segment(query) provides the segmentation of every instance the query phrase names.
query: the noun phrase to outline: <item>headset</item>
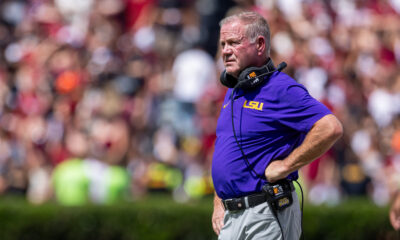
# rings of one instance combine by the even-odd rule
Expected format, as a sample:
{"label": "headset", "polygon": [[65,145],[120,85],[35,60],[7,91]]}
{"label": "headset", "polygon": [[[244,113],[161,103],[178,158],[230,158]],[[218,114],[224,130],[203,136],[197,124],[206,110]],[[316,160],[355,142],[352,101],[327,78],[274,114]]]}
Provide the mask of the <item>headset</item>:
{"label": "headset", "polygon": [[[225,69],[220,76],[220,80],[221,84],[229,88],[233,88],[230,96],[231,104],[231,113],[232,127],[235,140],[241,152],[243,158],[247,166],[258,178],[262,179],[266,178],[259,175],[250,164],[245,153],[244,152],[242,147],[238,140],[235,129],[234,122],[233,107],[234,101],[233,97],[234,93],[237,89],[242,89],[248,91],[255,89],[269,79],[270,76],[275,72],[279,72],[288,66],[285,62],[282,62],[275,68],[271,58],[269,58],[266,64],[260,67],[249,67],[241,71],[237,78],[227,73]],[[304,201],[302,188],[300,184],[296,181],[295,181],[299,186],[301,190],[302,203],[301,206],[301,215],[303,219],[303,205]],[[282,237],[284,236],[282,227],[280,222],[277,216],[277,214],[273,209],[274,214],[282,233]],[[301,218],[301,228],[302,228],[303,222]],[[304,234],[302,230],[302,237],[304,240]]]}
{"label": "headset", "polygon": [[239,89],[239,88],[247,90],[253,89],[257,87],[263,83],[270,75],[276,71],[281,71],[288,65],[284,62],[280,63],[276,69],[270,57],[266,64],[260,67],[249,67],[245,69],[241,72],[237,78],[227,73],[225,69],[220,76],[220,83],[229,88]]}

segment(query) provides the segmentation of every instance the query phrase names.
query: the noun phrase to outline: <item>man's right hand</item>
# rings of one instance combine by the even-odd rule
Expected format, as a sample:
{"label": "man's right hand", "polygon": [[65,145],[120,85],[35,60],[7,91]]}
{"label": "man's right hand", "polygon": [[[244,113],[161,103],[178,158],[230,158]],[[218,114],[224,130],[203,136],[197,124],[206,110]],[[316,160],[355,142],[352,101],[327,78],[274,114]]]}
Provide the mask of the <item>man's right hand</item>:
{"label": "man's right hand", "polygon": [[224,218],[224,208],[222,204],[221,200],[215,193],[214,202],[214,210],[212,216],[212,224],[214,232],[218,235],[220,234],[220,230],[221,230],[224,224],[223,220]]}

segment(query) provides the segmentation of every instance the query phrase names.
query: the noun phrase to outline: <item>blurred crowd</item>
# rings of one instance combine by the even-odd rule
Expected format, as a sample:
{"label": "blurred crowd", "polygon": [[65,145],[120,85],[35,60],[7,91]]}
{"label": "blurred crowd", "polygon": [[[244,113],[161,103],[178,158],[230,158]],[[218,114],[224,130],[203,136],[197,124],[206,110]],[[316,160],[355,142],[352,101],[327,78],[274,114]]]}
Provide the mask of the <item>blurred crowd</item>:
{"label": "blurred crowd", "polygon": [[308,202],[315,204],[336,204],[349,196],[366,196],[379,205],[387,204],[392,193],[400,187],[400,2],[395,0],[165,0],[2,0],[0,6],[0,195],[25,195],[32,204],[56,201],[66,205],[75,205],[87,202],[110,203],[123,199],[135,199],[154,192],[167,192],[180,202],[213,194],[210,172],[216,123],[226,89],[219,82],[219,73],[224,69],[218,51],[219,19],[242,10],[258,11],[268,20],[271,30],[271,56],[276,64],[285,61],[289,65],[284,71],[306,86],[312,96],[326,104],[343,123],[345,132],[343,138],[326,154],[301,170],[301,178]]}

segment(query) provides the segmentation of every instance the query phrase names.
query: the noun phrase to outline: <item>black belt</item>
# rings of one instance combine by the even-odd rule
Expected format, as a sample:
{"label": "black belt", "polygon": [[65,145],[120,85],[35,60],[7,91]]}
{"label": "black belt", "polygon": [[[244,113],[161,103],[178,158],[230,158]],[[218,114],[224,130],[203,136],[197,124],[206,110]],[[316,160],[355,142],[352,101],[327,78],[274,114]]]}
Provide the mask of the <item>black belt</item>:
{"label": "black belt", "polygon": [[[225,210],[234,211],[243,210],[260,204],[266,202],[267,198],[267,196],[265,192],[261,192],[259,193],[253,194],[246,196],[238,198],[232,198],[224,200],[222,200],[223,205],[225,208]],[[292,181],[289,182],[291,190],[294,191],[294,186],[292,182]]]}

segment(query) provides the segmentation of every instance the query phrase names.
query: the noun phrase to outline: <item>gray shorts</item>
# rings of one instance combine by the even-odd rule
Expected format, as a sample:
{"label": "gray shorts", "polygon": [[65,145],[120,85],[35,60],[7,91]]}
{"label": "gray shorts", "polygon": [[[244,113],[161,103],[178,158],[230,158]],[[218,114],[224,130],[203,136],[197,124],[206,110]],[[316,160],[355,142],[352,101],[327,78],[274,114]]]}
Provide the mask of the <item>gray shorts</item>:
{"label": "gray shorts", "polygon": [[284,234],[284,238],[282,238],[281,230],[277,221],[267,202],[258,205],[241,211],[225,211],[224,220],[224,226],[221,230],[218,240],[255,240],[259,239],[268,240],[276,240],[280,239],[289,240],[299,240],[301,233],[301,213],[299,203],[296,192],[292,191],[293,203],[290,207],[278,212],[278,217]]}

